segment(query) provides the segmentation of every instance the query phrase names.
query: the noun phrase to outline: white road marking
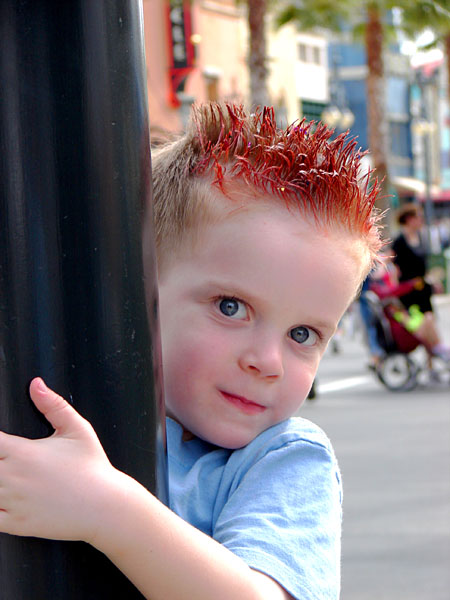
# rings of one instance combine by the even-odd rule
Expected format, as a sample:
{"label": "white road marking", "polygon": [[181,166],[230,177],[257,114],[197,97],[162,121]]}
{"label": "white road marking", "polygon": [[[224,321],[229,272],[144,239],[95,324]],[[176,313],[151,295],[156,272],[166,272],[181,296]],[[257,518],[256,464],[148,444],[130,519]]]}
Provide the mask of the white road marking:
{"label": "white road marking", "polygon": [[318,384],[318,393],[320,394],[343,390],[346,389],[366,384],[373,379],[370,375],[365,375],[361,376],[356,376],[338,380],[326,383]]}

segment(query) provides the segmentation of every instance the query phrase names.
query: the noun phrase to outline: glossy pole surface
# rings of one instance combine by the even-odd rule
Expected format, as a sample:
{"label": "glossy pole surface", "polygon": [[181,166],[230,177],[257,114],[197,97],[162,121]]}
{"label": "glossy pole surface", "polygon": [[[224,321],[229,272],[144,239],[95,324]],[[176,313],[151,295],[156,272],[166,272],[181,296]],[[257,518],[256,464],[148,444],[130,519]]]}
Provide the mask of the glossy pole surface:
{"label": "glossy pole surface", "polygon": [[[159,369],[159,345],[154,254],[146,254],[146,280],[143,274],[142,225],[149,226],[151,181],[148,120],[141,6],[139,0],[0,0],[0,430],[35,438],[51,434],[49,426],[33,407],[28,395],[29,381],[38,374],[93,424],[113,465],[133,476],[164,501],[166,497],[165,456],[161,418],[162,399]],[[85,544],[14,537],[0,534],[0,596],[2,600],[134,599],[142,597],[127,579],[102,555]]]}

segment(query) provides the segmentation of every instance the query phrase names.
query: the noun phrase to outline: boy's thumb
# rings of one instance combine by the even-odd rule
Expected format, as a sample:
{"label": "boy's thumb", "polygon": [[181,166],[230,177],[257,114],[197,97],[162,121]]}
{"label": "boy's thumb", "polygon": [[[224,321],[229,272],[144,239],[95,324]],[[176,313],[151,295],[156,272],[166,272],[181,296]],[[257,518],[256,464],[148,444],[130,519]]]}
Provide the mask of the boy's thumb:
{"label": "boy's thumb", "polygon": [[32,400],[37,408],[46,418],[56,431],[57,433],[62,434],[66,433],[78,425],[77,420],[84,420],[67,401],[52,390],[48,388],[41,378],[34,378],[30,385],[30,395]]}

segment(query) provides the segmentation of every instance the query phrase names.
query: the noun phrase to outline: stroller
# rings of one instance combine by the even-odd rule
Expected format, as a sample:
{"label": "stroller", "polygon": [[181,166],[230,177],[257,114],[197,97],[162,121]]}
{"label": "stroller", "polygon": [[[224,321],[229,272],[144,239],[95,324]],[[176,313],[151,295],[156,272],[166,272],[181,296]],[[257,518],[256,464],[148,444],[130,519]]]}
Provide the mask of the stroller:
{"label": "stroller", "polygon": [[450,370],[449,365],[437,357],[433,357],[433,371],[429,371],[427,360],[422,354],[422,360],[418,360],[416,353],[411,357],[411,353],[424,344],[406,329],[404,325],[393,318],[392,309],[392,303],[399,303],[398,298],[389,297],[382,299],[372,290],[366,290],[364,295],[371,311],[378,342],[385,353],[375,369],[376,375],[383,385],[392,391],[408,391],[414,389],[419,382],[421,375],[432,375],[433,379],[441,383],[448,383],[450,379]]}

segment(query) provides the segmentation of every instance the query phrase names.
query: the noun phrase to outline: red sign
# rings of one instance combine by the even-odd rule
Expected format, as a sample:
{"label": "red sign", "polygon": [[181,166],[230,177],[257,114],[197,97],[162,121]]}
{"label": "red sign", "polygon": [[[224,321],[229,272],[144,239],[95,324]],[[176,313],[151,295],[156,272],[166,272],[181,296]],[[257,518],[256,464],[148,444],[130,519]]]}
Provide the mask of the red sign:
{"label": "red sign", "polygon": [[167,5],[168,43],[169,41],[169,82],[170,86],[169,95],[169,101],[172,106],[177,107],[181,104],[177,96],[177,92],[183,91],[186,78],[194,68],[194,47],[191,40],[192,33],[191,16],[191,9],[190,2],[185,0],[170,0]]}

